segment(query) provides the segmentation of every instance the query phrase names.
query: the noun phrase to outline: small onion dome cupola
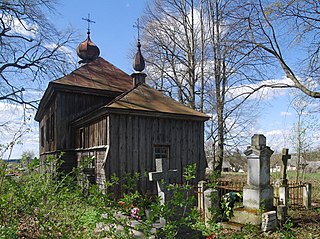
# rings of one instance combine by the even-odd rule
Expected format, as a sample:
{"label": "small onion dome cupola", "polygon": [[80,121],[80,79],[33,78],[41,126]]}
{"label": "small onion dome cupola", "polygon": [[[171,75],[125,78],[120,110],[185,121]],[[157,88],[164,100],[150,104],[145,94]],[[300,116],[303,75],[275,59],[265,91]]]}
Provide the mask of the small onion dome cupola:
{"label": "small onion dome cupola", "polygon": [[138,41],[137,48],[138,48],[133,60],[133,69],[138,72],[142,72],[145,68],[145,61],[141,53],[141,48],[140,50],[141,46],[139,39]]}
{"label": "small onion dome cupola", "polygon": [[82,63],[87,63],[92,61],[98,58],[100,54],[100,51],[98,47],[91,41],[90,37],[90,33],[88,30],[87,35],[88,35],[86,40],[79,44],[78,48],[77,49],[77,54],[82,60],[79,61],[80,65]]}
{"label": "small onion dome cupola", "polygon": [[142,72],[145,68],[145,61],[141,53],[141,45],[139,39],[137,45],[138,49],[134,57],[133,62],[133,68],[136,72],[131,74],[131,76],[133,80],[133,87],[137,86],[137,85],[145,83],[146,74]]}

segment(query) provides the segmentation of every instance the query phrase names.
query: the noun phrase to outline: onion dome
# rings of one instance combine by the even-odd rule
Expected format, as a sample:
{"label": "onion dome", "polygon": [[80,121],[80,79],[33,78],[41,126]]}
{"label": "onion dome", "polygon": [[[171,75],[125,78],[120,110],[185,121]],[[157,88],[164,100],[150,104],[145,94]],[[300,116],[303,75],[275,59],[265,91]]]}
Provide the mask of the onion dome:
{"label": "onion dome", "polygon": [[140,42],[138,39],[138,43],[137,45],[138,49],[134,57],[133,62],[133,69],[138,72],[142,72],[145,68],[145,61],[141,53],[141,49],[140,51],[141,46]]}
{"label": "onion dome", "polygon": [[91,41],[90,36],[90,32],[88,31],[87,33],[88,35],[86,40],[79,44],[78,48],[77,49],[77,54],[82,60],[79,61],[79,63],[87,63],[96,59],[99,57],[100,51],[98,47]]}

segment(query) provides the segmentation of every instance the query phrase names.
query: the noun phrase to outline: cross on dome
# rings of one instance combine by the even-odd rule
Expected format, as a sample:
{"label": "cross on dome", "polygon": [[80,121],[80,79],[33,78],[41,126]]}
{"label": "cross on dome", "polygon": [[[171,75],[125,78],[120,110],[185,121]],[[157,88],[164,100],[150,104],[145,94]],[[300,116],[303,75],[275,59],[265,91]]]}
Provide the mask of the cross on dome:
{"label": "cross on dome", "polygon": [[87,30],[87,39],[81,43],[79,45],[77,49],[77,54],[82,60],[79,61],[80,64],[85,63],[87,63],[94,60],[98,58],[100,54],[100,51],[98,47],[91,41],[90,36],[90,23],[94,23],[96,22],[90,19],[90,15],[89,13],[87,18],[83,18],[81,19],[87,21],[88,25]]}
{"label": "cross on dome", "polygon": [[145,66],[145,62],[141,52],[140,33],[140,29],[144,29],[143,28],[140,24],[139,18],[138,17],[137,21],[133,27],[138,29],[138,39],[137,48],[138,48],[133,60],[133,69],[137,71],[138,72],[142,72],[144,70]]}
{"label": "cross on dome", "polygon": [[81,19],[87,21],[88,24],[87,31],[88,36],[90,33],[90,23],[96,23],[96,22],[90,19],[90,13],[88,13],[88,17],[87,18],[83,18]]}
{"label": "cross on dome", "polygon": [[140,42],[140,29],[144,29],[143,28],[140,24],[140,21],[138,17],[137,22],[132,26],[135,28],[137,28],[138,32],[138,42]]}

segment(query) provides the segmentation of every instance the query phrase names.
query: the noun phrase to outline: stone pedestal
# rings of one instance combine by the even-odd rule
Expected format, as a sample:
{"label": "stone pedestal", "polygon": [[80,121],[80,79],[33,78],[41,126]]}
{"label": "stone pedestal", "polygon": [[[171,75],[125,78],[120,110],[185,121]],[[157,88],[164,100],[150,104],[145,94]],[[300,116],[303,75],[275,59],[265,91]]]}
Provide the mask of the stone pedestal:
{"label": "stone pedestal", "polygon": [[216,209],[216,211],[219,207],[219,198],[218,191],[210,188],[204,191],[204,209],[205,223],[207,223],[211,220],[216,220],[217,218],[217,212],[213,211]]}
{"label": "stone pedestal", "polygon": [[278,205],[283,205],[288,206],[289,204],[288,200],[289,198],[289,191],[288,186],[280,186],[278,189],[279,200]]}
{"label": "stone pedestal", "polygon": [[245,208],[266,211],[271,210],[273,207],[273,187],[270,185],[266,185],[263,187],[258,187],[250,185],[248,185],[243,188],[243,205]]}
{"label": "stone pedestal", "polygon": [[234,209],[233,216],[230,221],[236,223],[247,224],[249,223],[256,226],[261,226],[263,215],[272,215],[271,221],[269,217],[264,220],[264,226],[263,230],[268,230],[275,224],[273,224],[275,212],[264,214],[263,213],[273,211],[273,188],[270,184],[270,157],[273,152],[266,144],[266,139],[264,135],[256,134],[252,138],[251,144],[244,153],[247,157],[248,163],[247,185],[243,188],[243,207]]}
{"label": "stone pedestal", "polygon": [[307,183],[303,189],[303,204],[307,209],[311,208],[311,194],[312,196],[311,192],[312,192],[311,188],[312,188],[310,183]]}
{"label": "stone pedestal", "polygon": [[244,188],[243,193],[243,206],[249,209],[266,210],[264,211],[272,210],[273,206],[273,188],[270,184],[270,157],[273,152],[270,147],[266,146],[266,139],[264,135],[259,135],[257,134],[252,137],[252,142],[248,149],[244,152],[247,157],[248,161],[248,167],[247,184]]}
{"label": "stone pedestal", "polygon": [[278,205],[277,208],[277,219],[280,226],[283,226],[285,224],[287,216],[287,206],[285,205]]}

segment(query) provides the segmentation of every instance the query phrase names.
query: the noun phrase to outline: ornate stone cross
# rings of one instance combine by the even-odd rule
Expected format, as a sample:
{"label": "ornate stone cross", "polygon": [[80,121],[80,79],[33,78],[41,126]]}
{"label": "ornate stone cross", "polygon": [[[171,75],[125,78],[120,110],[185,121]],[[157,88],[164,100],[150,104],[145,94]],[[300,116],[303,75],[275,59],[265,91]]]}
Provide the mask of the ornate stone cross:
{"label": "ornate stone cross", "polygon": [[149,172],[149,181],[157,181],[158,194],[161,198],[161,202],[164,203],[168,198],[169,194],[166,186],[169,184],[170,179],[172,179],[176,178],[177,174],[177,170],[169,170],[168,159],[164,159],[160,158],[159,159],[155,159],[156,163],[156,172]]}
{"label": "ornate stone cross", "polygon": [[287,185],[287,167],[288,159],[292,158],[291,157],[291,156],[289,153],[288,155],[289,149],[285,148],[282,149],[281,164],[281,171],[280,175],[281,185]]}
{"label": "ornate stone cross", "polygon": [[[156,172],[149,172],[149,180],[152,181],[157,181],[157,183],[158,195],[160,199],[160,203],[164,206],[165,202],[169,202],[172,197],[171,192],[167,189],[167,185],[169,184],[170,179],[172,179],[176,178],[177,174],[177,170],[169,170],[168,159],[167,159],[157,158],[159,159],[155,159],[156,163]],[[160,225],[164,225],[166,222],[164,218],[160,218]]]}

